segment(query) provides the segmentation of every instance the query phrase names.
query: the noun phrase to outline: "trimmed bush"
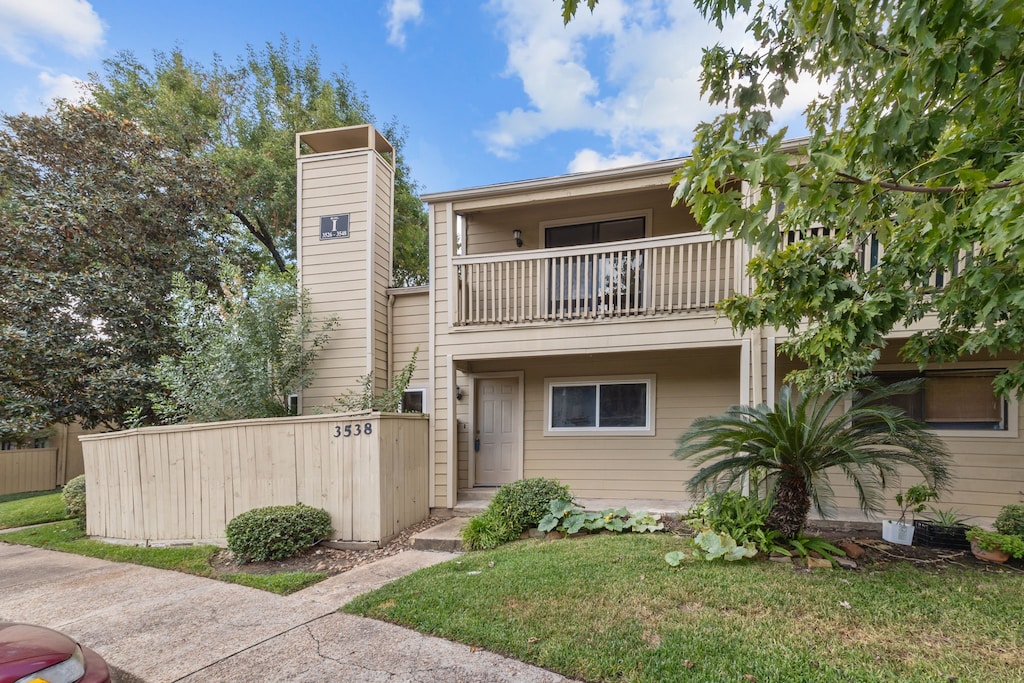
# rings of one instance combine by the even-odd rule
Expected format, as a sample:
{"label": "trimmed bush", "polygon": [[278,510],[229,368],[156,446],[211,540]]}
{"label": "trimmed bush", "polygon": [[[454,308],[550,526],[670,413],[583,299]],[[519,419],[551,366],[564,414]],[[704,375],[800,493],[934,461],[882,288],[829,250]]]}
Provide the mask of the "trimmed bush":
{"label": "trimmed bush", "polygon": [[79,475],[67,482],[64,487],[61,496],[68,516],[75,519],[79,526],[84,529],[86,521],[86,484],[84,475]]}
{"label": "trimmed bush", "polygon": [[568,486],[551,479],[535,478],[513,482],[500,487],[487,508],[500,516],[516,537],[527,528],[536,527],[549,511],[549,506],[552,500],[564,500],[572,504],[573,499]]}
{"label": "trimmed bush", "polygon": [[488,508],[483,512],[471,518],[460,532],[464,548],[471,551],[492,549],[516,539],[520,533],[512,529],[501,515],[492,509]]}
{"label": "trimmed bush", "polygon": [[1000,534],[1012,535],[1024,537],[1024,505],[1014,504],[1003,506],[993,525]]}
{"label": "trimmed bush", "polygon": [[330,536],[332,529],[330,516],[325,510],[310,507],[300,503],[292,506],[272,506],[254,509],[238,515],[227,524],[226,531],[228,546],[238,563],[255,562],[286,559],[295,556],[303,550]]}

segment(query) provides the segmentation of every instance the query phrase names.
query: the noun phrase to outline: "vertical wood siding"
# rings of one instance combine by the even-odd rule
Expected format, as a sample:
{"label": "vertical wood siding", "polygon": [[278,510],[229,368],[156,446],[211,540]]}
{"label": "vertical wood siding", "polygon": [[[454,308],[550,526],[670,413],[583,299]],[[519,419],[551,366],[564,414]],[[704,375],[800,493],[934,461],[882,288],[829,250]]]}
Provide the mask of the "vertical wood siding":
{"label": "vertical wood siding", "polygon": [[[329,511],[337,540],[383,543],[405,528],[426,518],[428,511],[427,450],[428,422],[425,416],[368,414],[346,416],[334,415],[146,428],[82,438],[89,496],[87,527],[88,534],[137,542],[224,541],[226,524],[240,513],[259,507],[302,503]],[[347,427],[354,431],[350,437],[335,437]]]}
{"label": "vertical wood siding", "polygon": [[0,452],[0,495],[5,494],[49,490],[66,482],[58,481],[58,448],[39,448],[37,449],[16,449]]}

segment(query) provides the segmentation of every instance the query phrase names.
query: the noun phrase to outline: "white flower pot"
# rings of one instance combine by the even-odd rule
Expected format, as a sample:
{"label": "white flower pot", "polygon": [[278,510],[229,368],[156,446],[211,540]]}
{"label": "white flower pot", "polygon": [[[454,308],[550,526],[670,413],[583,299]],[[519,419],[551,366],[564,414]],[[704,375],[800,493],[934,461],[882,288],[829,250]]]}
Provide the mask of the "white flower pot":
{"label": "white flower pot", "polygon": [[882,521],[882,537],[885,541],[896,544],[909,546],[913,543],[914,529],[913,525],[891,520]]}

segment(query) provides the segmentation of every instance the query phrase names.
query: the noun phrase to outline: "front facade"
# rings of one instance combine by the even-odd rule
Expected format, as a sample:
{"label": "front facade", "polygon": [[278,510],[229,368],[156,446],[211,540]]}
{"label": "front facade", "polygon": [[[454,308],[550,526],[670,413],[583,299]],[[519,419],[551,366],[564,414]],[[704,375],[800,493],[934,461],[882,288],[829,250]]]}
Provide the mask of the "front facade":
{"label": "front facade", "polygon": [[[715,310],[715,303],[749,286],[744,274],[749,251],[739,240],[715,240],[703,233],[685,207],[672,207],[669,182],[679,160],[429,195],[431,280],[429,287],[410,290],[387,289],[391,208],[379,189],[390,185],[389,149],[362,126],[355,132],[299,135],[299,252],[303,286],[310,290],[317,316],[338,315],[343,344],[332,343],[320,361],[317,383],[301,397],[306,412],[353,388],[358,378],[373,370],[376,380],[395,374],[419,347],[410,400],[430,415],[428,498],[433,508],[453,508],[466,491],[532,477],[556,477],[582,498],[659,501],[675,509],[689,501],[685,483],[695,470],[669,457],[676,439],[696,417],[720,412],[737,403],[771,402],[791,364],[776,354],[777,332],[759,329],[740,337]],[[956,455],[955,488],[941,503],[982,519],[994,517],[1001,505],[1018,502],[1024,482],[1024,443],[1018,431],[1020,405],[991,396],[991,375],[1012,358],[974,358],[950,367],[929,368],[929,383],[914,409],[944,435]],[[903,374],[917,370],[900,364],[894,338],[877,371]],[[351,233],[340,240],[321,230],[325,220],[344,214]],[[859,519],[853,492],[837,486],[842,517]]]}

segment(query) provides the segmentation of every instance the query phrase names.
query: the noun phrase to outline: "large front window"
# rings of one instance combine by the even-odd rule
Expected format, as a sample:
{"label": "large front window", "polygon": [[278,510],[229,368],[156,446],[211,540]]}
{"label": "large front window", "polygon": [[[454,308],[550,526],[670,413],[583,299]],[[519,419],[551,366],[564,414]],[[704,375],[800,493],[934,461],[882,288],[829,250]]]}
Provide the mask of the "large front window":
{"label": "large front window", "polygon": [[1006,431],[1008,427],[1008,408],[1007,401],[995,395],[992,382],[999,371],[990,369],[914,372],[881,372],[876,375],[884,385],[907,379],[923,377],[924,383],[914,394],[891,396],[885,403],[899,407],[911,417],[927,424],[933,430],[985,430]]}
{"label": "large front window", "polygon": [[590,432],[653,433],[653,379],[616,379],[590,381],[560,380],[549,381],[547,385],[548,401],[546,432],[550,434]]}

